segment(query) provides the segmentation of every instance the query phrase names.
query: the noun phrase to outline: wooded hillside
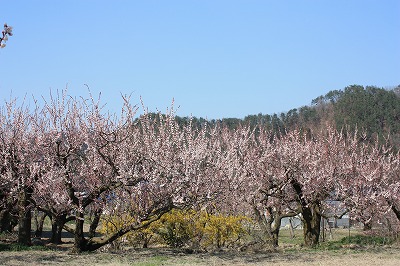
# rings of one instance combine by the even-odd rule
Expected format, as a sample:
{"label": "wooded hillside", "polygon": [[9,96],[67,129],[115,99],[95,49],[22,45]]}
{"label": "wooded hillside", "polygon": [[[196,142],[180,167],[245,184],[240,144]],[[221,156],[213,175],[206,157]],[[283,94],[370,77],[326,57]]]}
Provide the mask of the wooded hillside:
{"label": "wooded hillside", "polygon": [[[193,122],[199,126],[205,122],[213,124],[220,122],[231,128],[236,128],[240,123],[249,124],[254,127],[258,122],[275,132],[284,133],[285,131],[294,129],[317,130],[328,125],[332,125],[337,129],[352,130],[357,129],[366,133],[367,140],[372,141],[378,137],[381,142],[390,135],[392,145],[400,147],[400,85],[390,90],[373,86],[350,85],[342,90],[333,90],[312,100],[310,105],[294,108],[286,112],[270,114],[262,114],[248,115],[244,119],[234,118],[226,118],[219,120],[212,120],[208,121],[203,118],[192,118]],[[187,123],[190,118],[186,117],[177,117],[178,122],[183,125]]]}

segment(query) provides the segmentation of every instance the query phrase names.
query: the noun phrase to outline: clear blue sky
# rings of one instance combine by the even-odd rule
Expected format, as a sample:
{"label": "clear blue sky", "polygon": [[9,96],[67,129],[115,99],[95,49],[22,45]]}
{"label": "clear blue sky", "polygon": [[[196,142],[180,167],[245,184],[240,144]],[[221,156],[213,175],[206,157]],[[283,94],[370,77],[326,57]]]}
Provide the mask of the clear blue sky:
{"label": "clear blue sky", "polygon": [[242,118],[249,114],[267,114],[278,113],[309,104],[311,100],[334,89],[342,89],[351,84],[374,85],[381,87],[400,85],[400,0],[337,0],[333,1],[315,0],[278,1],[232,0],[104,1],[94,0],[56,1],[0,1],[0,23],[6,22],[14,27],[14,34],[7,43],[7,47],[0,50],[0,100],[10,97],[11,90],[14,97],[49,95],[49,90],[63,89],[68,86],[70,95],[87,97],[88,93],[84,84],[88,84],[95,95],[102,91],[102,98],[112,112],[117,111],[121,104],[120,94],[132,94],[133,103],[140,103],[139,95],[150,109],[165,111],[174,97],[176,106],[180,106],[177,114],[183,116],[191,115],[212,118],[233,117]]}

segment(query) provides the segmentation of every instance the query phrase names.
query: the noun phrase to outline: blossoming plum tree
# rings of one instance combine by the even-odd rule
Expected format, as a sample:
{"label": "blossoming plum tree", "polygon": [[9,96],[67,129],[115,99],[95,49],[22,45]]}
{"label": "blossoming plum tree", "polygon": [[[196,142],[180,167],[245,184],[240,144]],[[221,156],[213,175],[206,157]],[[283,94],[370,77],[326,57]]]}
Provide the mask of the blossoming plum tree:
{"label": "blossoming plum tree", "polygon": [[[145,113],[135,120],[136,107],[129,104],[129,99],[125,98],[125,104],[119,117],[104,115],[98,103],[92,99],[87,101],[68,98],[64,94],[46,104],[41,116],[44,120],[38,124],[42,130],[41,148],[42,160],[36,164],[38,180],[35,184],[35,194],[36,204],[56,219],[62,218],[58,226],[74,234],[76,251],[94,250],[113,241],[130,231],[145,227],[173,208],[177,207],[182,208],[198,205],[217,194],[218,187],[217,182],[212,183],[212,179],[217,177],[220,172],[217,168],[218,157],[214,156],[218,147],[209,136],[213,134],[210,129],[195,130],[190,123],[182,130],[177,123],[172,109],[166,114],[153,115]],[[106,213],[110,216],[128,213],[132,221],[102,239],[93,237],[102,213]],[[90,226],[89,238],[85,237],[83,227],[89,210],[95,214]],[[65,222],[71,219],[75,220],[75,228],[66,227]]]}
{"label": "blossoming plum tree", "polygon": [[30,129],[32,126],[29,110],[23,105],[17,106],[17,100],[13,99],[4,106],[0,112],[0,150],[1,154],[0,183],[1,202],[2,206],[2,227],[10,227],[10,214],[11,216],[14,203],[16,206],[16,213],[18,224],[18,243],[25,245],[30,245],[31,219],[31,205],[32,186],[36,177],[32,170],[32,166],[37,158],[34,147],[34,134]]}
{"label": "blossoming plum tree", "polygon": [[314,246],[319,242],[321,220],[332,207],[325,203],[329,200],[338,200],[341,188],[336,180],[341,177],[339,171],[350,158],[340,151],[346,142],[343,134],[329,127],[325,132],[310,134],[306,134],[298,130],[289,131],[281,135],[274,135],[262,128],[252,132],[248,130],[230,138],[237,144],[236,161],[233,168],[238,170],[237,180],[240,184],[238,192],[239,197],[247,202],[253,211],[253,214],[264,232],[265,236],[275,247],[278,243],[278,236],[282,218],[300,214],[303,224],[303,232],[305,245]]}

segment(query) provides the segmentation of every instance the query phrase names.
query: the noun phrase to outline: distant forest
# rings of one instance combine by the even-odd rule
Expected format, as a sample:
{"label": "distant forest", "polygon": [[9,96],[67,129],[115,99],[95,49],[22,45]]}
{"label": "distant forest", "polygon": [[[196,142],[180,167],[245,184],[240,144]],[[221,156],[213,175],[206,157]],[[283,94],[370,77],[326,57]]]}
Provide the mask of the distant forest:
{"label": "distant forest", "polygon": [[286,112],[270,114],[264,114],[248,115],[244,119],[234,118],[227,118],[215,120],[207,120],[203,118],[191,117],[176,117],[177,121],[182,125],[189,123],[190,118],[194,126],[200,127],[206,123],[210,124],[221,123],[227,125],[230,129],[234,129],[241,125],[249,125],[254,128],[258,124],[266,127],[275,133],[282,134],[293,129],[299,129],[311,131],[320,130],[328,126],[332,126],[338,129],[349,130],[353,131],[355,129],[365,133],[365,137],[367,141],[374,141],[378,138],[379,141],[384,141],[390,136],[390,142],[395,148],[400,148],[400,85],[392,89],[387,89],[370,86],[351,85],[341,90],[333,90],[312,100],[310,105],[292,109]]}

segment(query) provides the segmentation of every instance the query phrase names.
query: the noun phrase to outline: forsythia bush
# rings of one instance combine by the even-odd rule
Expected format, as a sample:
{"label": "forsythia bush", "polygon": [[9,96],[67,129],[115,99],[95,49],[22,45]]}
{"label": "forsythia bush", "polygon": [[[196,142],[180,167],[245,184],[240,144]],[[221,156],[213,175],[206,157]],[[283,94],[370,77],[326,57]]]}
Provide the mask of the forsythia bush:
{"label": "forsythia bush", "polygon": [[244,216],[240,216],[219,214],[209,214],[205,211],[198,211],[190,210],[186,211],[178,210],[174,210],[164,216],[153,226],[157,226],[156,233],[160,235],[169,246],[175,247],[190,246],[195,248],[228,247],[238,242],[247,234],[246,225],[250,223],[250,219]]}
{"label": "forsythia bush", "polygon": [[[149,227],[136,231],[129,232],[120,239],[113,242],[114,247],[118,247],[124,244],[132,246],[141,246],[147,248],[150,242],[156,236],[152,229],[151,225]],[[113,233],[121,228],[126,224],[132,223],[135,220],[129,215],[125,215],[121,216],[115,215],[107,216],[103,217],[101,223],[101,227],[98,233],[106,235]]]}
{"label": "forsythia bush", "polygon": [[176,210],[172,210],[171,212],[164,214],[161,218],[157,223],[153,225],[154,230],[164,241],[168,246],[173,247],[182,247],[186,245],[193,239],[198,237],[201,232],[197,227],[201,226],[195,211],[191,210],[185,211]]}
{"label": "forsythia bush", "polygon": [[[175,247],[208,248],[214,248],[229,247],[241,241],[244,236],[248,234],[245,226],[251,223],[250,219],[244,216],[227,215],[219,214],[209,214],[205,211],[185,210],[174,210],[165,214],[157,221],[151,224],[148,228],[127,234],[120,242],[123,241],[130,245],[136,246],[140,244],[144,247],[148,246],[151,240],[153,244],[165,244],[171,247]],[[132,218],[128,216],[120,217],[115,216],[103,218],[101,233],[105,234],[113,232],[123,226],[125,222],[130,221]]]}
{"label": "forsythia bush", "polygon": [[243,216],[225,215],[220,214],[214,215],[207,215],[208,220],[204,230],[205,240],[203,244],[206,247],[210,246],[223,247],[228,247],[232,245],[241,240],[241,239],[247,232],[245,229],[244,222],[250,222],[250,219]]}

